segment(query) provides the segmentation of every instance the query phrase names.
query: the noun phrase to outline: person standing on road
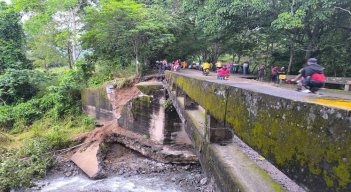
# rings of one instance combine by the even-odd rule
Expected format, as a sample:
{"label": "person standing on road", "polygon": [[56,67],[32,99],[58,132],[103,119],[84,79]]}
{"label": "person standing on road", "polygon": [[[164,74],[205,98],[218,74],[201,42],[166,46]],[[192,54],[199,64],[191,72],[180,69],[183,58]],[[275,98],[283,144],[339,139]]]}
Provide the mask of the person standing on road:
{"label": "person standing on road", "polygon": [[271,69],[271,78],[272,82],[276,83],[277,81],[278,71],[277,73],[278,69],[276,66],[273,66]]}
{"label": "person standing on road", "polygon": [[187,68],[187,62],[184,60],[185,61],[181,62],[181,65],[183,70]]}
{"label": "person standing on road", "polygon": [[236,63],[234,63],[233,66],[233,73],[238,73],[239,69],[239,65]]}
{"label": "person standing on road", "polygon": [[259,68],[258,69],[258,79],[259,81],[263,81],[264,80],[265,70],[265,65],[264,64],[260,64]]}
{"label": "person standing on road", "polygon": [[242,68],[243,66],[243,75],[248,75],[249,73],[249,63],[248,62],[244,62]]}
{"label": "person standing on road", "polygon": [[286,80],[286,72],[285,67],[281,67],[278,71],[278,75],[279,83],[280,84],[284,81]]}

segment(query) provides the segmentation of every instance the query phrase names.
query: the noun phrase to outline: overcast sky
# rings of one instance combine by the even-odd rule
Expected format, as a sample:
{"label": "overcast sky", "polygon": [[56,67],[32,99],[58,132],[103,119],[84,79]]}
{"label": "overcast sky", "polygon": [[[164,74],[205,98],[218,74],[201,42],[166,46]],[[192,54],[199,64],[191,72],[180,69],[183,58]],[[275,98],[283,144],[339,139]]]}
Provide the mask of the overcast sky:
{"label": "overcast sky", "polygon": [[3,1],[9,3],[10,3],[11,0],[0,0],[0,2]]}

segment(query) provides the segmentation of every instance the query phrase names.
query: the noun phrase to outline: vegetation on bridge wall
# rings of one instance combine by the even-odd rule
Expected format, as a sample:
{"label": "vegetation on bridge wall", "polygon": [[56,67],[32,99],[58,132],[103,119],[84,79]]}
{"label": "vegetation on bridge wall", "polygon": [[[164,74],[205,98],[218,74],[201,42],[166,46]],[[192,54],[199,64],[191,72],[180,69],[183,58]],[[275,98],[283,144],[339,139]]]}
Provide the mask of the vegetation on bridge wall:
{"label": "vegetation on bridge wall", "polygon": [[277,166],[291,178],[304,185],[313,191],[351,191],[351,144],[350,121],[349,112],[347,111],[314,104],[295,101],[254,92],[234,87],[216,84],[209,82],[168,73],[166,77],[180,88],[189,96],[210,112],[213,116],[219,120],[228,122],[233,128],[234,132],[252,147],[256,149],[265,157]]}

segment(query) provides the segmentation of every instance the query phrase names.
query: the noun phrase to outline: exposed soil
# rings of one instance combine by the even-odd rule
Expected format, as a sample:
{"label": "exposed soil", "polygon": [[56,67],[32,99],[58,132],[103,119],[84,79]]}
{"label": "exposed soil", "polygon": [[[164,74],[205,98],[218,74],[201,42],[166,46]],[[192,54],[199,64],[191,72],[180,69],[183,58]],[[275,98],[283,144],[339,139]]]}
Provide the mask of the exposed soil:
{"label": "exposed soil", "polygon": [[[103,161],[104,169],[108,177],[118,175],[124,177],[129,177],[139,175],[159,176],[184,188],[184,191],[203,191],[208,192],[217,191],[213,180],[206,177],[202,171],[201,167],[198,163],[194,164],[186,164],[182,165],[178,164],[167,164],[152,160],[144,156],[137,152],[116,143],[108,143],[105,149],[105,156]],[[77,151],[90,145],[91,143],[98,142],[102,143],[108,141],[110,136],[117,133],[128,137],[135,138],[139,141],[147,144],[154,145],[155,143],[141,135],[124,129],[118,126],[116,120],[112,121],[102,121],[96,122],[97,126],[95,129],[90,132],[82,134],[76,137],[75,140],[82,144],[82,145],[68,152],[56,156],[57,164],[47,174],[65,177],[70,177],[84,174],[69,158]],[[121,89],[110,95],[116,114],[116,117],[118,117],[123,106],[130,100],[140,94],[140,92],[135,86]],[[42,186],[38,186],[31,189],[32,190],[40,190]]]}

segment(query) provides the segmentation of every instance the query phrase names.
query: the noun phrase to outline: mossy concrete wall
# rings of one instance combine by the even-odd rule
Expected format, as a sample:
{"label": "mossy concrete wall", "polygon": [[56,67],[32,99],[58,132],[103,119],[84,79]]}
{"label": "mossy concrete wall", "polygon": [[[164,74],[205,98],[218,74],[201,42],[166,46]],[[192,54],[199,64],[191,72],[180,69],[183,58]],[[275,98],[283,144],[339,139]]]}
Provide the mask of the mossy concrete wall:
{"label": "mossy concrete wall", "polygon": [[278,97],[236,87],[202,80],[180,75],[173,73],[166,73],[166,81],[170,88],[178,87],[209,112],[212,116],[221,121],[225,121],[231,125],[234,132],[246,143],[258,151],[266,158],[278,167],[292,179],[313,191],[351,191],[351,112],[347,110],[329,107],[312,103],[296,101],[290,99]]}
{"label": "mossy concrete wall", "polygon": [[103,86],[100,86],[100,87],[84,89],[81,93],[82,97],[82,103],[83,109],[87,114],[95,117],[96,119],[100,120],[110,120],[114,119],[115,115],[113,111],[113,109],[109,96],[107,92],[108,86],[107,87]]}
{"label": "mossy concrete wall", "polygon": [[[206,119],[207,114],[198,114],[204,116],[202,117],[191,115],[192,112],[186,109],[183,102],[176,97],[180,96],[169,88],[169,96],[178,114],[185,125],[187,134],[191,139],[197,155],[201,163],[203,169],[209,176],[214,178],[220,191],[225,192],[241,191],[250,192],[279,192],[283,191],[283,187],[272,179],[268,174],[255,163],[245,155],[239,147],[235,145],[220,146],[221,145],[210,143],[208,137],[207,130],[201,122],[204,121],[206,126]],[[201,119],[199,123],[199,118]]]}

